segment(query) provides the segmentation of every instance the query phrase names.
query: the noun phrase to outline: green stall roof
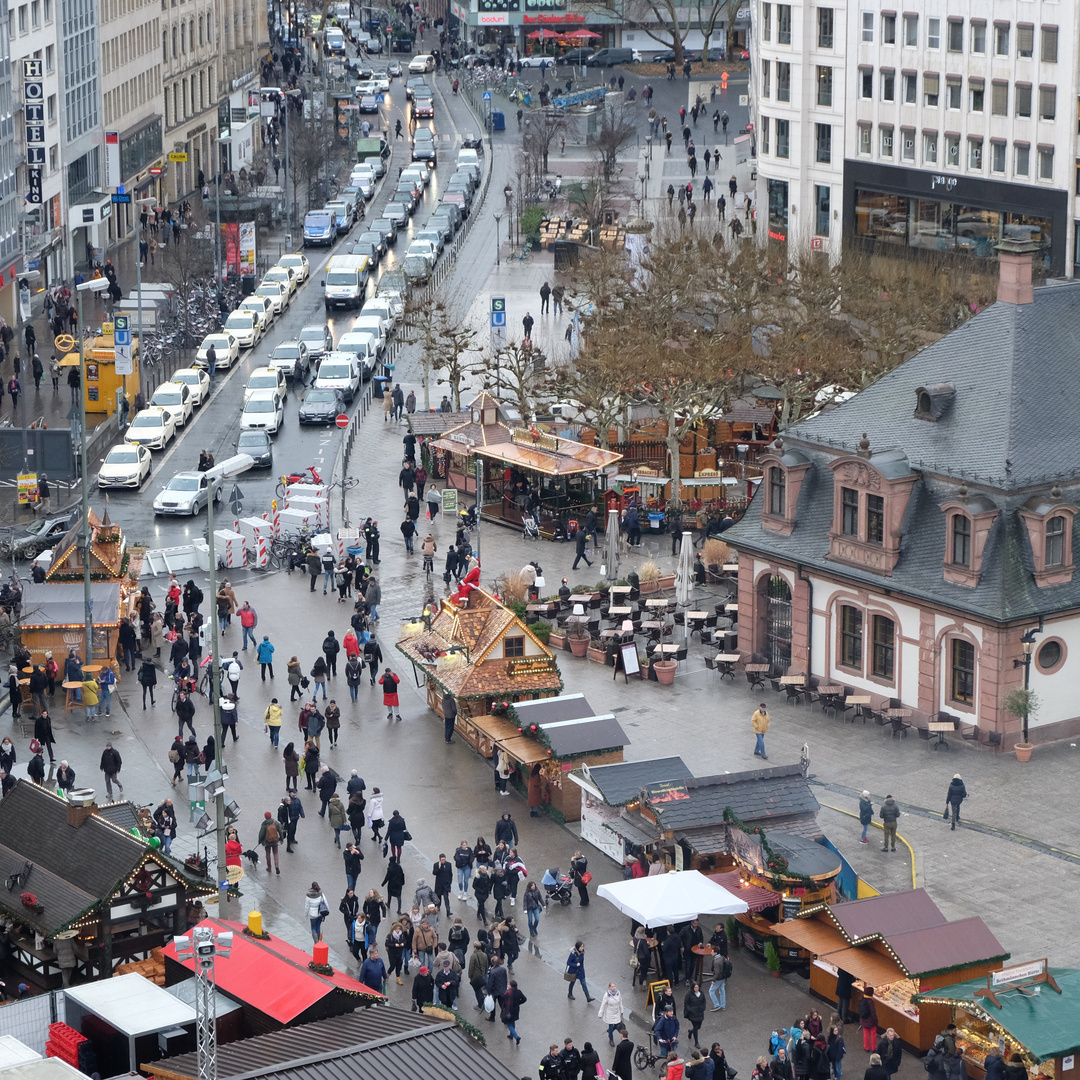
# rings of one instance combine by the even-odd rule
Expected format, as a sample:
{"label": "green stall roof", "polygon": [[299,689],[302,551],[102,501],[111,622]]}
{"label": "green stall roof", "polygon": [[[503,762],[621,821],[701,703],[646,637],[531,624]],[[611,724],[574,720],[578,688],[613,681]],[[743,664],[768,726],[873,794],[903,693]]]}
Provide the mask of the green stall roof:
{"label": "green stall roof", "polygon": [[975,996],[976,991],[986,989],[987,981],[985,977],[924,992],[913,996],[912,1003],[932,1003],[953,1005],[1002,1027],[1019,1043],[1041,1062],[1080,1051],[1080,969],[1047,968],[1060,989],[1059,995],[1049,983],[1037,984],[1038,994],[1031,993],[1036,987],[1027,986],[1023,991],[1015,988],[1003,987],[993,992],[1002,1006],[998,1009],[989,998]]}

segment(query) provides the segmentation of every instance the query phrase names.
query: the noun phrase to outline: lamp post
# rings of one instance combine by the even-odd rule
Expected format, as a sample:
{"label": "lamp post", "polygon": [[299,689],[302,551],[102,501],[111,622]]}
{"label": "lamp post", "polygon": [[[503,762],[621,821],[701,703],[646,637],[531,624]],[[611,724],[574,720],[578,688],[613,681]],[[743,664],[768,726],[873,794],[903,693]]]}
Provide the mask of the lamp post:
{"label": "lamp post", "polygon": [[143,331],[142,316],[141,273],[142,260],[141,247],[141,224],[142,208],[149,210],[156,206],[158,201],[156,197],[151,196],[136,201],[137,208],[135,217],[136,227],[136,248],[138,255],[136,264],[137,284],[137,329],[139,344],[140,366],[140,378],[141,376],[141,351]]}
{"label": "lamp post", "polygon": [[646,186],[648,178],[644,175],[639,175],[638,179],[641,185],[641,194],[639,202],[639,215],[644,217],[644,203],[646,195]]}
{"label": "lamp post", "polygon": [[[211,489],[207,501],[207,539],[209,559],[209,580],[212,610],[210,647],[211,663],[210,692],[213,714],[213,726],[217,755],[216,767],[224,775],[227,771],[224,756],[224,741],[222,737],[220,702],[220,681],[219,626],[216,605],[217,587],[217,567],[214,525],[215,479],[222,481],[237,476],[249,470],[254,464],[254,460],[249,454],[236,454],[212,469]],[[225,872],[226,804],[224,783],[218,783],[214,792],[216,825],[217,873],[219,888],[219,913],[224,912],[227,900],[228,882],[222,876]]]}
{"label": "lamp post", "polygon": [[216,1080],[218,1073],[217,1056],[215,990],[213,979],[216,954],[220,953],[224,958],[229,958],[233,936],[231,931],[216,933],[210,926],[195,926],[190,935],[175,937],[174,942],[177,960],[195,959],[197,1057],[199,1080]]}
{"label": "lamp post", "polygon": [[[1030,671],[1035,645],[1035,635],[1041,628],[1031,628],[1023,634],[1020,641],[1023,652],[1023,659],[1013,660],[1014,666],[1024,666],[1024,690],[1026,699],[1029,692]],[[1024,745],[1028,743],[1029,710],[1025,701],[1025,707],[1022,722],[1022,741]]]}
{"label": "lamp post", "polygon": [[108,278],[89,279],[76,286],[76,295],[78,310],[80,374],[79,403],[80,438],[80,474],[82,517],[79,540],[83,563],[84,591],[84,627],[85,631],[84,650],[84,663],[92,663],[92,633],[93,615],[91,589],[90,564],[89,490],[87,462],[85,338],[82,329],[84,325],[83,298],[85,292],[102,293],[109,287]]}
{"label": "lamp post", "polygon": [[215,187],[216,224],[215,247],[215,265],[217,281],[217,292],[219,311],[222,307],[222,281],[221,240],[220,187],[222,180],[222,163],[221,158],[222,146],[231,143],[231,135],[226,133],[219,136],[217,140],[217,173]]}
{"label": "lamp post", "polygon": [[651,160],[652,156],[652,151],[653,137],[651,133],[646,135],[647,153],[648,159]]}
{"label": "lamp post", "polygon": [[[23,298],[25,289],[26,303],[26,310],[30,311],[30,281],[36,279],[41,276],[39,271],[28,271],[19,278],[18,285],[19,295],[17,301],[17,310],[18,316],[16,331],[16,355],[19,351],[18,341],[23,337],[25,323],[31,316],[23,314]],[[22,470],[25,474],[29,471],[28,436],[26,420],[26,400],[27,394],[23,392],[22,397],[21,415],[23,466]],[[27,366],[25,370],[29,373],[32,369],[34,353],[28,350]]]}
{"label": "lamp post", "polygon": [[496,246],[497,266],[501,265],[500,261],[501,253],[501,245],[499,229],[502,217],[502,214],[494,213],[493,216],[496,223],[496,235],[497,241]]}

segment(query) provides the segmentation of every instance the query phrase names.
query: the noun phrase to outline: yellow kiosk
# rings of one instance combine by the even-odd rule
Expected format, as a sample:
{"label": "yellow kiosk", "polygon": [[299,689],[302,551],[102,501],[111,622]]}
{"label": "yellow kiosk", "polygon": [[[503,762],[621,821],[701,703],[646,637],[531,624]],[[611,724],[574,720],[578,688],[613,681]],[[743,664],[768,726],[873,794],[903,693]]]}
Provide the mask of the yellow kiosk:
{"label": "yellow kiosk", "polygon": [[[115,368],[115,346],[112,322],[103,324],[103,334],[84,342],[86,372],[82,383],[87,414],[99,414],[112,415],[117,409],[117,390],[122,387],[130,403],[140,391],[139,367],[139,347],[137,335],[133,335],[132,354],[132,375],[117,375]],[[55,342],[58,349],[68,350],[60,362],[61,369],[80,366],[80,357],[76,339],[70,335],[60,335]]]}

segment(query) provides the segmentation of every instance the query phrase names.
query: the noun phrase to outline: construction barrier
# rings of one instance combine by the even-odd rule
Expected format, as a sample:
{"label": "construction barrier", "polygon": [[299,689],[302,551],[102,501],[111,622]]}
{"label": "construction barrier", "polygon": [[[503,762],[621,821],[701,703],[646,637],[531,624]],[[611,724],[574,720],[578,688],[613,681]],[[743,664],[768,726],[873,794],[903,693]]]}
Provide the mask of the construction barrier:
{"label": "construction barrier", "polygon": [[235,569],[243,567],[246,562],[246,548],[245,539],[242,534],[229,530],[222,529],[214,531],[215,543],[215,552],[219,563],[227,568]]}

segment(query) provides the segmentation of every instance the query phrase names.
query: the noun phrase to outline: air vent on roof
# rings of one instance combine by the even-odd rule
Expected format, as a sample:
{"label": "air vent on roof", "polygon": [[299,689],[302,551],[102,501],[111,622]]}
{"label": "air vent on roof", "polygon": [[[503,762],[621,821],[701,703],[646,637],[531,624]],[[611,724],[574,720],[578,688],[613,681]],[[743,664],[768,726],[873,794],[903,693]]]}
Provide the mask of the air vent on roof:
{"label": "air vent on roof", "polygon": [[955,393],[955,389],[953,385],[945,383],[919,387],[916,390],[916,406],[913,414],[915,418],[932,422],[936,422],[942,418],[951,406]]}

